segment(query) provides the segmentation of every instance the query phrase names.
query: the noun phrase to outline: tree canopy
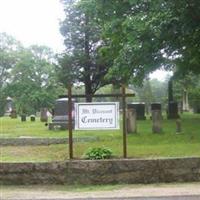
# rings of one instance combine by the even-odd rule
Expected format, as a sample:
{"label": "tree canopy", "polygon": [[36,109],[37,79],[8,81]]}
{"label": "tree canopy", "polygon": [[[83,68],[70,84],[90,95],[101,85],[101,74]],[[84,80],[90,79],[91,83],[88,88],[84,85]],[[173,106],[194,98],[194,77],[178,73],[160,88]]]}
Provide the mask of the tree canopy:
{"label": "tree canopy", "polygon": [[189,71],[200,73],[200,69],[199,65],[200,61],[200,14],[200,1],[192,0],[188,1],[188,0],[133,0],[111,0],[107,1],[103,0],[91,0],[90,2],[82,0],[82,4],[86,6],[92,5],[96,12],[96,18],[100,19],[102,28],[102,38],[107,41],[107,45],[101,49],[104,54],[112,60],[112,67],[109,71],[111,77],[115,76],[117,78],[122,81],[128,81],[130,77],[135,77],[135,80],[143,80],[147,74],[161,67],[168,69],[174,69],[186,73]]}
{"label": "tree canopy", "polygon": [[1,42],[0,51],[0,55],[2,59],[0,59],[0,116],[4,114],[4,110],[6,101],[6,97],[9,96],[13,99],[18,113],[33,114],[38,111],[43,107],[51,108],[53,105],[56,98],[63,92],[63,88],[59,85],[56,76],[56,72],[55,55],[49,47],[43,46],[33,45],[27,48],[23,47],[23,45],[14,38],[10,36],[5,33],[1,33],[2,38]]}
{"label": "tree canopy", "polygon": [[[102,58],[102,56],[99,51],[100,48],[106,44],[101,38],[102,27],[100,25],[95,19],[95,13],[90,11],[89,7],[84,7],[75,0],[63,0],[64,9],[65,13],[65,19],[61,22],[61,26],[60,30],[65,39],[64,41],[66,48],[65,54],[61,55],[59,76],[61,81],[67,86],[68,81],[75,82],[81,82],[85,84],[85,94],[93,94],[101,87],[107,83],[104,77],[107,73],[110,66],[108,62]],[[89,98],[86,100],[91,101],[91,99]]]}

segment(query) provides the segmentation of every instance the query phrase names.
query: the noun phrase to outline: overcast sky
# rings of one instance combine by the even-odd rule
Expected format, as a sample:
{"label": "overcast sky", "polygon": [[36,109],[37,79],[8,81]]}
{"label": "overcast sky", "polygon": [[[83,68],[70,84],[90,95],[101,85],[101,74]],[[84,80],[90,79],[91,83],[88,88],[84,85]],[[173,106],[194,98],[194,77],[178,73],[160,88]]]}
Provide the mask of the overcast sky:
{"label": "overcast sky", "polygon": [[[44,45],[48,46],[53,49],[57,53],[64,51],[63,39],[59,31],[59,20],[62,20],[64,18],[64,14],[62,5],[59,0],[0,0],[0,32],[5,32],[13,36],[18,40],[22,42],[26,47],[33,44]],[[162,71],[157,71],[151,75],[151,78],[156,78],[160,80],[164,80],[166,73]]]}
{"label": "overcast sky", "polygon": [[45,45],[49,46],[57,52],[61,52],[64,48],[63,43],[63,39],[59,31],[59,19],[63,19],[64,15],[62,5],[59,0],[0,0],[0,32],[5,32],[13,36],[18,40],[22,42],[26,47],[32,44]]}

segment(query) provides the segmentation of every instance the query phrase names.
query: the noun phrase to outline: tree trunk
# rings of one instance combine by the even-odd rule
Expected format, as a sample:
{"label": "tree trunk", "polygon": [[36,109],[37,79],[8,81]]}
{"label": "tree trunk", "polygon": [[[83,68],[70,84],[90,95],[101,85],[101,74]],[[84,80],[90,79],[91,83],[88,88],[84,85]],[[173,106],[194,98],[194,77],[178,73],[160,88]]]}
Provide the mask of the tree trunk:
{"label": "tree trunk", "polygon": [[[89,38],[88,25],[89,19],[86,13],[85,15],[85,40],[84,49],[86,58],[85,67],[85,82],[84,80],[85,86],[85,95],[92,95],[93,93],[92,89],[91,72],[91,68],[90,55]],[[92,97],[90,96],[86,96],[86,102],[90,102],[92,101]]]}
{"label": "tree trunk", "polygon": [[90,80],[87,80],[87,82],[85,82],[85,95],[89,95],[91,96],[86,96],[86,102],[92,102],[92,96],[91,95],[93,94],[92,90],[92,86]]}
{"label": "tree trunk", "polygon": [[173,85],[172,80],[169,80],[168,85],[168,102],[172,102],[173,100]]}
{"label": "tree trunk", "polygon": [[183,109],[182,107],[183,111],[187,111],[185,112],[189,111],[189,107],[188,98],[188,92],[186,88],[184,88],[183,93]]}

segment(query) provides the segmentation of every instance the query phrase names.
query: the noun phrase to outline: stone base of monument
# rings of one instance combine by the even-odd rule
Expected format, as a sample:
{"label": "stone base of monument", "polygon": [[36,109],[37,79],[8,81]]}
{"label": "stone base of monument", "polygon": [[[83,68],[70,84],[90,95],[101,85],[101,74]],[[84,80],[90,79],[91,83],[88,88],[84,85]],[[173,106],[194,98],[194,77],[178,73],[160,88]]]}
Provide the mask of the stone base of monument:
{"label": "stone base of monument", "polygon": [[10,117],[11,113],[12,112],[6,111],[4,115],[6,117]]}
{"label": "stone base of monument", "polygon": [[[69,125],[68,120],[68,116],[64,115],[65,116],[57,116],[53,117],[52,122],[53,123],[49,123],[49,130],[67,130],[68,128],[68,123]],[[73,119],[72,124],[72,128],[74,128],[75,124]]]}
{"label": "stone base of monument", "polygon": [[13,119],[17,118],[17,113],[15,109],[13,109],[10,114],[10,117]]}
{"label": "stone base of monument", "polygon": [[[69,126],[68,122],[51,122],[53,123],[49,123],[49,130],[67,130],[68,128],[68,124]],[[75,124],[73,121],[72,124],[73,130],[75,125]]]}

